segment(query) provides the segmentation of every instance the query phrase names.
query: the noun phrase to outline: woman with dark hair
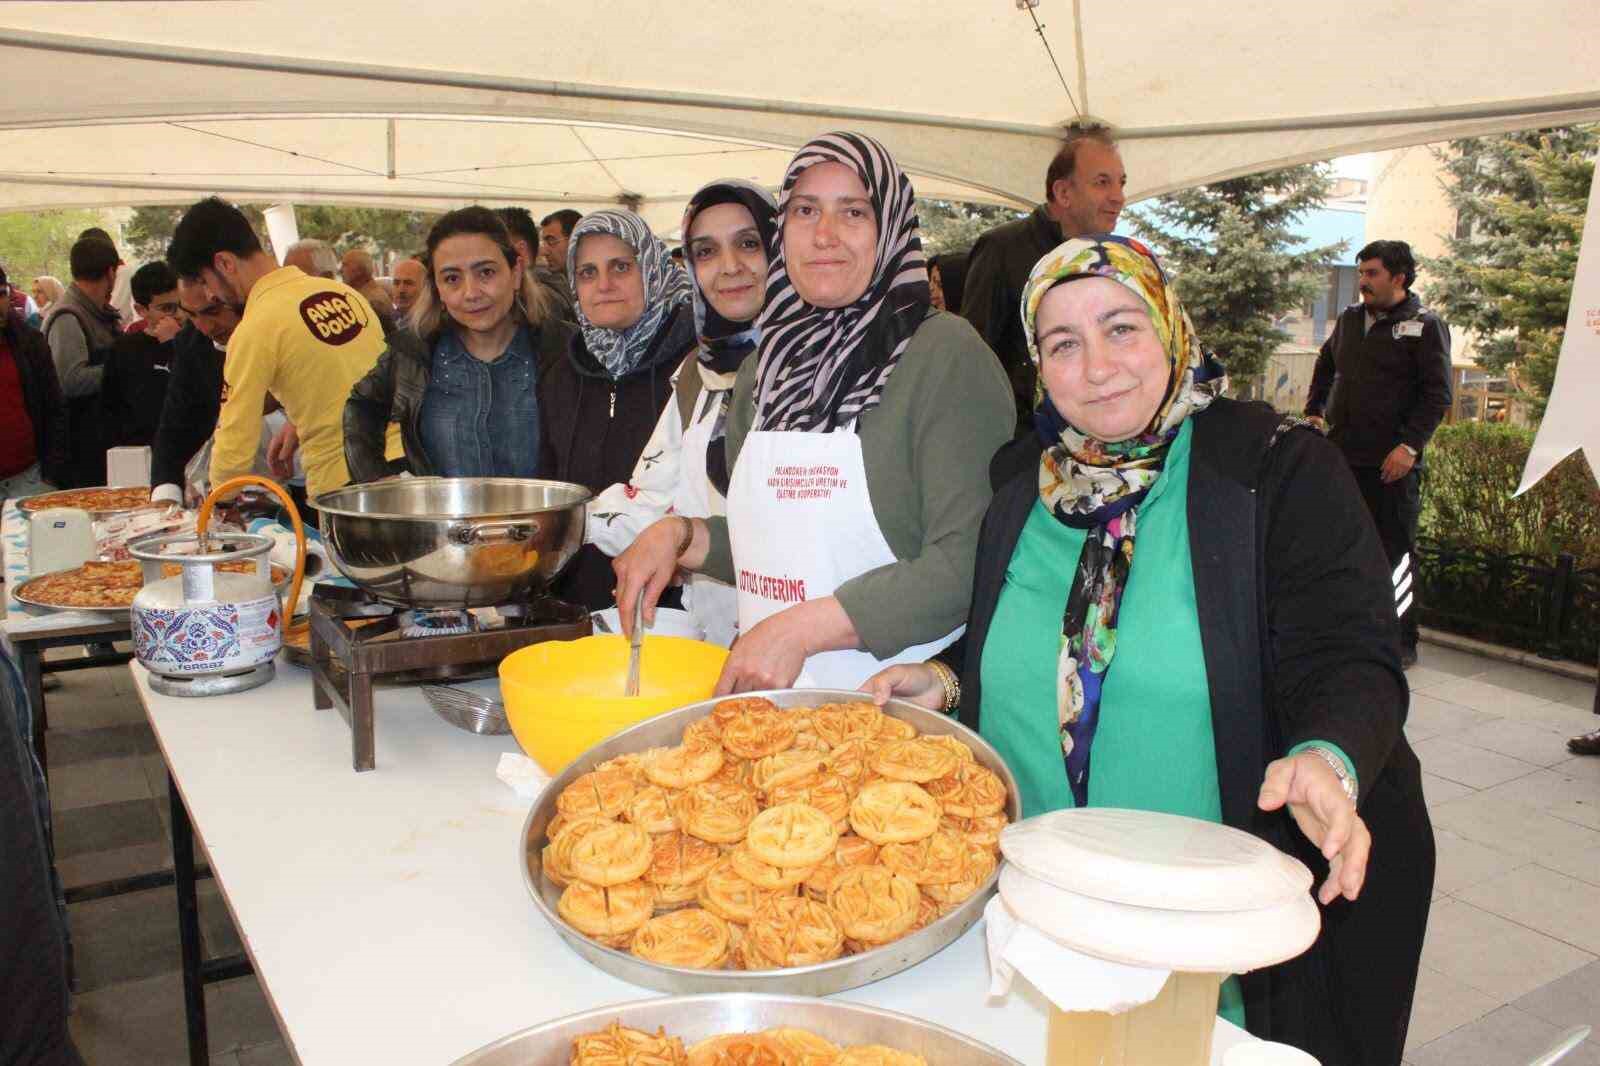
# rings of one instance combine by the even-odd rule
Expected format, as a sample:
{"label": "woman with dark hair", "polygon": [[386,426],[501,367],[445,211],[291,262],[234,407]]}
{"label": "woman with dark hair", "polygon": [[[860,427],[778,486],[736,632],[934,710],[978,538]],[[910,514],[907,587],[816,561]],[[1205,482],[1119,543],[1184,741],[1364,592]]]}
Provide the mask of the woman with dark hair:
{"label": "woman with dark hair", "polygon": [[942,253],[931,258],[929,263],[930,285],[934,307],[960,314],[964,294],[964,285],[970,249],[961,251]]}
{"label": "woman with dark hair", "polygon": [[[766,254],[776,232],[776,206],[770,194],[757,186],[734,178],[710,183],[691,197],[684,214],[683,231],[698,346],[695,359],[683,361],[676,376],[672,402],[667,404],[627,483],[613,484],[591,503],[586,538],[613,557],[626,549],[646,526],[670,513],[686,519],[725,514],[729,475],[726,451],[727,412],[737,374],[760,336],[754,321],[764,302],[768,260]],[[728,646],[738,626],[735,588],[708,575],[692,574],[683,583],[683,605],[709,641]]]}
{"label": "woman with dark hair", "polygon": [[1066,807],[1101,806],[1161,811],[1241,828],[1300,858],[1317,874],[1322,933],[1305,955],[1224,983],[1220,1011],[1262,1038],[1298,1045],[1324,1063],[1396,1066],[1401,1062],[1431,896],[1435,851],[1417,760],[1402,732],[1408,702],[1389,567],[1340,452],[1318,435],[1264,406],[1226,400],[1221,366],[1204,354],[1175,290],[1150,251],[1134,240],[1102,234],[1068,241],[1038,262],[1023,291],[1022,321],[1039,379],[1035,434],[1013,442],[995,458],[996,494],[981,527],[961,683],[941,662],[897,665],[865,683],[880,701],[891,695],[958,714],[996,747],[1018,780],[1025,817]]}
{"label": "woman with dark hair", "polygon": [[[580,331],[573,335],[565,355],[554,362],[541,382],[546,476],[583,485],[596,493],[629,479],[636,465],[650,461],[644,450],[673,389],[674,374],[697,345],[688,278],[670,261],[666,248],[637,214],[621,210],[602,210],[586,216],[574,228],[568,248],[568,271],[576,301]],[[596,609],[610,605],[615,584],[609,557],[595,543],[586,544],[554,590],[562,598]],[[620,516],[607,510],[591,510],[589,522],[612,523]]]}
{"label": "woman with dark hair", "polygon": [[353,483],[375,480],[397,472],[385,458],[385,426],[399,422],[406,461],[413,475],[536,477],[540,472],[541,444],[538,384],[543,368],[560,359],[573,329],[551,315],[550,295],[529,272],[522,270],[503,221],[488,208],[470,207],[447,213],[434,224],[426,239],[424,282],[410,319],[415,327],[394,331],[375,367],[353,388],[344,411],[345,455]]}
{"label": "woman with dark hair", "polygon": [[624,621],[641,594],[649,617],[656,599],[680,567],[738,585],[740,634],[717,687],[721,693],[808,684],[853,689],[888,662],[921,660],[958,639],[969,596],[978,523],[989,498],[987,461],[1009,434],[1009,390],[998,365],[973,329],[957,316],[932,310],[911,183],[880,143],[857,133],[826,134],[803,146],[787,168],[779,199],[780,228],[772,247],[757,351],[740,368],[729,412],[726,449],[731,475],[726,518],[665,519],[648,528],[616,562],[619,607]]}

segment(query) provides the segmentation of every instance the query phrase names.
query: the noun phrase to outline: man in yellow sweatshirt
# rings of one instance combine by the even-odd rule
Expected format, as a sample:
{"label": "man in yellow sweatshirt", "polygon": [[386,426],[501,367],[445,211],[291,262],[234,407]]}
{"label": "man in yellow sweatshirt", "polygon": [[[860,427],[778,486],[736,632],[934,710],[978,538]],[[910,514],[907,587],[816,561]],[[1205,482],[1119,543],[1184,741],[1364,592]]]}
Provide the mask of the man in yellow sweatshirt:
{"label": "man in yellow sweatshirt", "polygon": [[378,315],[360,293],[338,280],[308,276],[296,267],[279,267],[262,246],[246,217],[235,207],[213,196],[192,206],[180,220],[166,254],[179,277],[201,281],[211,296],[235,308],[242,317],[230,340],[224,366],[223,402],[214,440],[210,471],[212,486],[251,470],[258,449],[266,394],[275,397],[298,432],[310,499],[350,483],[343,450],[343,410],[353,385],[371,369],[386,346]]}

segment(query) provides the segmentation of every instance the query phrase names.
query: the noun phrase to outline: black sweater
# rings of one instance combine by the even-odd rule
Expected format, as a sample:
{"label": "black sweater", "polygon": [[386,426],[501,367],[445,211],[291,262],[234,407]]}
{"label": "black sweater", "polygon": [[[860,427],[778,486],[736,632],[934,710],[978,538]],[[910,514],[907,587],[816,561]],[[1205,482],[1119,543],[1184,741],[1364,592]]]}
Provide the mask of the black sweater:
{"label": "black sweater", "polygon": [[[1195,417],[1188,491],[1188,523],[1199,621],[1212,710],[1223,819],[1306,861],[1321,884],[1327,867],[1285,812],[1261,813],[1255,800],[1268,763],[1300,741],[1319,738],[1339,745],[1354,762],[1360,786],[1360,809],[1375,842],[1361,899],[1323,908],[1323,934],[1306,956],[1243,977],[1247,1022],[1256,1035],[1301,1046],[1326,1063],[1395,1065],[1401,1058],[1433,881],[1434,846],[1420,785],[1420,767],[1402,732],[1409,692],[1398,659],[1398,632],[1386,559],[1346,464],[1335,449],[1308,430],[1291,431],[1269,448],[1279,417],[1264,405],[1220,400]],[[990,471],[999,489],[982,524],[964,664],[961,719],[977,729],[982,701],[979,665],[1011,555],[1036,498],[1040,441],[1029,435],[1002,450]]]}
{"label": "black sweater", "polygon": [[224,356],[206,336],[192,325],[186,327],[171,343],[175,350],[170,366],[170,373],[152,446],[151,484],[155,486],[172,483],[181,487],[185,484],[184,472],[186,464],[214,432],[220,412]]}
{"label": "black sweater", "polygon": [[[686,302],[661,327],[644,358],[632,372],[614,381],[588,351],[581,332],[575,333],[565,359],[557,360],[540,379],[540,412],[544,449],[541,466],[546,477],[580,484],[597,493],[611,485],[628,481],[672,391],[672,376],[684,358],[697,348],[691,308]],[[608,557],[593,545],[586,544],[554,589],[559,597],[597,610],[614,602],[615,577]]]}

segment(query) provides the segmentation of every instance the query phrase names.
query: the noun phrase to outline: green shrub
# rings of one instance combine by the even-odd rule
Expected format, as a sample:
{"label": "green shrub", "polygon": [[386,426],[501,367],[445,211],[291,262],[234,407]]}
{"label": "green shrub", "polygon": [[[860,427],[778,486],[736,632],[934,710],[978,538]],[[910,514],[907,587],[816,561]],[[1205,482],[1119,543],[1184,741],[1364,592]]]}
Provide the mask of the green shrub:
{"label": "green shrub", "polygon": [[1510,554],[1538,556],[1552,564],[1560,553],[1572,553],[1579,569],[1600,567],[1600,489],[1581,453],[1568,457],[1522,497],[1513,497],[1534,438],[1530,430],[1504,425],[1468,422],[1442,426],[1432,439],[1426,458],[1421,535],[1440,543]]}

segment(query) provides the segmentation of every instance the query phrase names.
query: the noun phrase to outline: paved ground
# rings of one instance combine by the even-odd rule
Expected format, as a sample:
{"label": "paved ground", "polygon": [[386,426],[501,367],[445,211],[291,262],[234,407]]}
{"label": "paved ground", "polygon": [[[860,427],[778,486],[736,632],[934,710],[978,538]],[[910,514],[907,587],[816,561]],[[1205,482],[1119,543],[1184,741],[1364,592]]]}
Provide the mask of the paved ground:
{"label": "paved ground", "polygon": [[[1600,1025],[1600,758],[1569,757],[1564,738],[1600,724],[1591,713],[1593,686],[1443,648],[1424,646],[1422,663],[1409,673],[1414,693],[1407,731],[1422,761],[1439,853],[1437,889],[1412,1024],[1407,1060],[1415,1066],[1522,1066],[1565,1029],[1580,1023]],[[164,768],[123,666],[63,675],[63,687],[49,694],[51,775],[61,872],[69,887],[171,866]],[[81,984],[72,1030],[90,1066],[181,1066],[187,1062],[173,890],[167,887],[71,907]],[[253,976],[208,988],[212,1061],[219,1066],[275,1066],[292,1062]],[[214,886],[202,883],[203,936],[212,955],[238,951],[238,938]],[[1565,1061],[1573,1066],[1600,1066],[1600,1039],[1594,1039]]]}

